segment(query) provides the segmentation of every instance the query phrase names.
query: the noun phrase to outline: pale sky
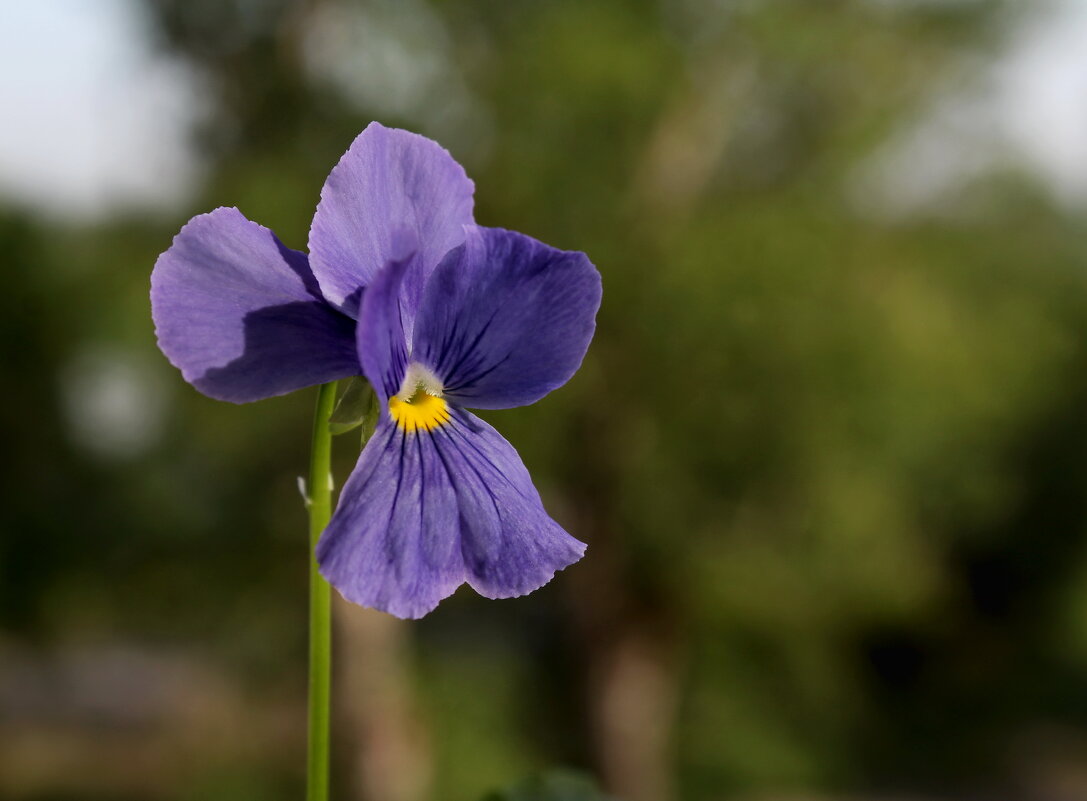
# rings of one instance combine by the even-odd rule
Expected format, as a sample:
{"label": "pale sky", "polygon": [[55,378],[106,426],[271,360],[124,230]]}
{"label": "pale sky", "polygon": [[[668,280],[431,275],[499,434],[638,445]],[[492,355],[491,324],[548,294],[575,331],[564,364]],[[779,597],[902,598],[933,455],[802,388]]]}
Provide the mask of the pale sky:
{"label": "pale sky", "polygon": [[[4,0],[0,10],[0,197],[62,219],[91,220],[128,208],[169,210],[201,180],[199,166],[187,143],[192,124],[207,108],[197,75],[153,52],[134,0]],[[1087,205],[1087,0],[1038,0],[1034,15],[1012,34],[1000,58],[981,72],[981,79],[938,96],[927,116],[878,154],[858,183],[863,196],[883,194],[889,211],[901,213],[920,208],[1009,156],[1035,172],[1061,200],[1074,206]],[[316,77],[340,77],[335,64],[310,64]],[[399,18],[389,17],[391,41],[404,32]],[[424,127],[449,127],[448,136],[456,134],[455,116]],[[408,25],[406,30],[429,42],[426,26]],[[358,71],[344,55],[343,70],[357,81]],[[322,52],[357,53],[358,48],[327,48]]]}
{"label": "pale sky", "polygon": [[936,95],[927,111],[915,125],[895,137],[859,170],[855,190],[861,207],[894,217],[940,209],[944,201],[953,203],[957,190],[991,169],[1013,163],[1036,176],[1064,206],[1079,209],[1087,204],[1087,0],[1039,0],[1035,5],[1021,7],[1032,11],[1012,33],[996,59],[989,64],[965,63],[958,75],[949,75],[947,90]]}
{"label": "pale sky", "polygon": [[59,218],[94,219],[126,207],[161,209],[170,207],[190,191],[198,177],[192,153],[187,146],[189,128],[201,105],[197,82],[184,69],[152,54],[135,4],[125,0],[6,0],[0,4],[0,191],[8,200]]}

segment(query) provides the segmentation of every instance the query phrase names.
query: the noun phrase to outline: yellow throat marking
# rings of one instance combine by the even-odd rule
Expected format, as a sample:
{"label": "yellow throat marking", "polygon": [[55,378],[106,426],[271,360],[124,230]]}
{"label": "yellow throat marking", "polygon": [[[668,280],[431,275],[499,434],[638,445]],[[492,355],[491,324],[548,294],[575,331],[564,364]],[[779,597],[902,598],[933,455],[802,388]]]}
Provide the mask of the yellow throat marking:
{"label": "yellow throat marking", "polygon": [[389,411],[396,424],[406,433],[416,432],[421,430],[429,432],[449,422],[451,418],[446,402],[440,397],[429,394],[420,388],[407,400],[403,400],[398,396],[391,397],[389,401]]}

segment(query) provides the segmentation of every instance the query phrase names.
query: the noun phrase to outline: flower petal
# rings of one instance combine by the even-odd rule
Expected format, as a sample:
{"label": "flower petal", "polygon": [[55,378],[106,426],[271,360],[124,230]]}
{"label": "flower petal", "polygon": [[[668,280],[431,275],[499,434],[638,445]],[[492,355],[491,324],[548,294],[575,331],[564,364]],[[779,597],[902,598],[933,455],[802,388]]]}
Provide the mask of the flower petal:
{"label": "flower petal", "polygon": [[161,350],[191,384],[211,398],[245,403],[361,372],[354,344],[354,322],[324,302],[304,254],[286,248],[270,230],[248,220],[235,208],[222,208],[193,218],[175,238],[170,248],[158,258],[151,279],[152,313]]}
{"label": "flower petal", "polygon": [[406,228],[416,234],[424,273],[404,287],[409,302],[406,310],[412,317],[426,276],[448,251],[463,242],[463,225],[472,222],[474,186],[461,167],[443,147],[423,136],[371,123],[355,140],[326,180],[311,228],[309,243],[312,266],[326,298],[350,315],[357,309],[359,290],[370,285],[387,263],[400,259],[395,241],[398,232]]}
{"label": "flower petal", "polygon": [[467,226],[465,245],[450,253],[430,277],[418,315],[412,358],[428,366],[444,383],[446,397],[455,402],[473,408],[507,408],[532,403],[566,382],[579,367],[593,334],[601,296],[600,275],[583,253],[560,251],[521,234],[498,229]]}
{"label": "flower petal", "polygon": [[572,537],[548,516],[526,468],[516,451],[492,426],[466,411],[450,406],[453,411],[451,423],[436,430],[433,438],[456,490],[460,517],[461,549],[469,585],[487,598],[506,598],[527,594],[547,584],[556,572],[578,561],[584,554],[585,544]]}
{"label": "flower petal", "polygon": [[449,479],[435,456],[429,437],[406,434],[387,418],[379,424],[342,491],[337,509],[317,546],[316,555],[323,575],[349,601],[388,612],[400,618],[418,618],[430,611],[464,581],[463,561],[457,546],[457,504]]}
{"label": "flower petal", "polygon": [[356,334],[358,358],[365,375],[373,387],[380,401],[382,416],[387,415],[387,400],[398,391],[407,366],[407,345],[404,329],[401,297],[404,280],[416,264],[410,255],[406,260],[391,262],[376,278],[363,295]]}
{"label": "flower petal", "polygon": [[317,546],[316,555],[323,575],[347,600],[406,618],[422,617],[465,581],[486,597],[499,598],[526,594],[548,582],[557,571],[580,559],[585,547],[549,519],[515,450],[492,428],[463,410],[451,406],[452,420],[433,432],[406,432],[386,417],[366,447],[342,492],[338,507]]}

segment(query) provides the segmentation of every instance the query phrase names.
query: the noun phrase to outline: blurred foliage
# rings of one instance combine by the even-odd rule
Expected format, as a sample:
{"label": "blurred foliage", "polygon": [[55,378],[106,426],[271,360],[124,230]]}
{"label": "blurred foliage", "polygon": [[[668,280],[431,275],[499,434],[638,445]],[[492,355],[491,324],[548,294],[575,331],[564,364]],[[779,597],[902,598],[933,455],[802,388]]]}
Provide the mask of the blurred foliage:
{"label": "blurred foliage", "polygon": [[[0,215],[8,281],[0,299],[6,527],[0,543],[0,625],[8,637],[44,649],[121,637],[204,655],[236,677],[250,711],[280,697],[303,698],[305,525],[295,480],[305,464],[311,397],[306,393],[240,408],[199,397],[156,352],[148,309],[148,272],[188,214],[233,204],[301,250],[324,176],[370,118],[435,136],[464,163],[477,185],[477,219],[589,254],[605,278],[596,340],[579,375],[537,407],[487,414],[520,451],[555,517],[591,546],[585,561],[530,598],[493,604],[462,591],[413,629],[412,678],[434,755],[436,799],[470,799],[548,763],[599,769],[600,737],[593,724],[592,631],[652,630],[670,656],[678,701],[668,757],[679,797],[696,800],[786,789],[823,793],[1011,787],[1048,759],[1087,751],[1087,243],[1078,218],[1013,165],[964,186],[946,211],[882,218],[850,191],[858,170],[896,133],[917,122],[953,67],[995,49],[1013,17],[1001,2],[617,0],[413,2],[156,0],[143,8],[158,45],[207,77],[213,110],[199,131],[210,182],[168,221],[134,215],[93,226],[62,225],[12,210]],[[182,785],[132,797],[293,798],[300,774],[260,738]],[[127,391],[139,398],[141,437],[126,441],[111,393]],[[337,441],[338,476],[351,469],[354,436]],[[524,789],[509,798],[581,797]]]}
{"label": "blurred foliage", "polygon": [[600,794],[592,781],[580,775],[564,772],[552,772],[525,780],[508,789],[488,795],[484,801],[607,801],[606,797]]}

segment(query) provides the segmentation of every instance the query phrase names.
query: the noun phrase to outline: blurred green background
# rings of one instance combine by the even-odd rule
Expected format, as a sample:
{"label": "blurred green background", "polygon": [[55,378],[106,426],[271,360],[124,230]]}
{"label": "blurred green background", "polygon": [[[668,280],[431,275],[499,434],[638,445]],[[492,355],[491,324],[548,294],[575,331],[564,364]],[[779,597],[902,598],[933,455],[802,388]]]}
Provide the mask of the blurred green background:
{"label": "blurred green background", "polygon": [[[623,801],[747,799],[1012,799],[1062,801],[1087,798],[1087,129],[1087,8],[1077,1],[1024,3],[977,0],[307,0],[49,0],[0,10],[0,169],[2,505],[0,544],[0,799],[7,801],[276,801],[301,797],[304,744],[306,540],[296,476],[304,470],[313,391],[242,407],[200,397],[155,349],[147,282],[156,257],[191,214],[233,204],[301,250],[324,176],[370,119],[438,138],[476,180],[477,220],[588,253],[605,277],[596,339],[578,376],[536,407],[485,414],[521,452],[554,516],[590,547],[586,559],[528,598],[491,603],[463,589],[418,624],[340,605],[337,609],[335,797],[375,801],[465,801],[556,764],[585,772]],[[358,452],[352,435],[337,440],[337,475],[344,479]]]}

